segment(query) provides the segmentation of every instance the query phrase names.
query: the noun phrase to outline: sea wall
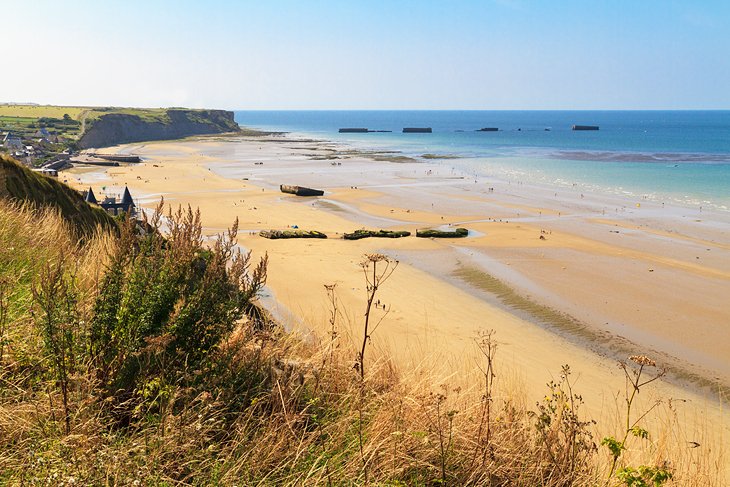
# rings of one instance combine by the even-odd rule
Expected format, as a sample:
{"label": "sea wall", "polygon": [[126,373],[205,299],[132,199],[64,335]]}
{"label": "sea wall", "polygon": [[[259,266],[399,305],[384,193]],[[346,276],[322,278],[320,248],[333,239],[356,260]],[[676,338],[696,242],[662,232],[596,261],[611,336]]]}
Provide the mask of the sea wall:
{"label": "sea wall", "polygon": [[87,122],[87,129],[78,142],[81,148],[104,147],[133,142],[176,139],[194,135],[214,134],[240,131],[239,125],[234,121],[234,115],[232,111],[218,110],[193,110],[171,109],[166,112],[165,120],[147,120],[137,115],[121,113],[112,113],[101,116],[92,123]]}

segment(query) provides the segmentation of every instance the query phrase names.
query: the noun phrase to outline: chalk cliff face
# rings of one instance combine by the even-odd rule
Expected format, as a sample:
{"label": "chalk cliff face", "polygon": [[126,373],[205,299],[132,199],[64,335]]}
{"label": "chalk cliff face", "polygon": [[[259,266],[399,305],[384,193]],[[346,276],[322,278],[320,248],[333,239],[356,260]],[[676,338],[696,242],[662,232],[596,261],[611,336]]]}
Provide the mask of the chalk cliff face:
{"label": "chalk cliff face", "polygon": [[213,134],[240,131],[239,125],[234,121],[233,112],[221,110],[193,110],[171,109],[166,111],[168,120],[163,121],[153,120],[146,120],[137,115],[118,113],[112,113],[101,116],[90,125],[79,141],[80,147],[85,148],[110,146],[125,143],[146,141],[175,139],[193,135]]}

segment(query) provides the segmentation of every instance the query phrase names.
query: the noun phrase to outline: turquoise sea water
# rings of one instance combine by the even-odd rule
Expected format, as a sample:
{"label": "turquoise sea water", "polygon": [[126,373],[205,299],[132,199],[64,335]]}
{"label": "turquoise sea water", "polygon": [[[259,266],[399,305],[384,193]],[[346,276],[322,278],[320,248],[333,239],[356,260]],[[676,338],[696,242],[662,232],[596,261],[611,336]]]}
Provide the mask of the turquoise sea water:
{"label": "turquoise sea water", "polygon": [[[576,186],[583,190],[610,193],[730,211],[730,111],[235,111],[236,122],[247,127],[288,132],[346,143],[361,149],[397,150],[415,158],[424,154],[458,155],[460,159],[445,159],[440,162],[480,175],[560,186]],[[393,130],[389,133],[337,133],[340,127],[362,127],[374,130]],[[402,127],[432,127],[433,134],[402,134]],[[599,131],[572,131],[572,124],[600,126]],[[481,127],[498,127],[498,132],[477,132]]]}

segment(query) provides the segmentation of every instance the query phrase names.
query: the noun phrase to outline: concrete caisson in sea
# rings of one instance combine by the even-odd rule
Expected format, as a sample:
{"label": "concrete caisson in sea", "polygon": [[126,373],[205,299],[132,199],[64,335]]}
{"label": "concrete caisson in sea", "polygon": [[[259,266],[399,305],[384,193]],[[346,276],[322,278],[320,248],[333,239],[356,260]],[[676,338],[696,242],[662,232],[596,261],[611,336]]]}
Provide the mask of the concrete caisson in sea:
{"label": "concrete caisson in sea", "polygon": [[432,133],[432,128],[430,127],[406,127],[401,131],[404,133]]}
{"label": "concrete caisson in sea", "polygon": [[340,128],[338,133],[388,133],[393,132],[390,130],[373,130],[366,128]]}
{"label": "concrete caisson in sea", "polygon": [[572,128],[573,131],[595,131],[599,130],[599,126],[591,125],[573,125]]}

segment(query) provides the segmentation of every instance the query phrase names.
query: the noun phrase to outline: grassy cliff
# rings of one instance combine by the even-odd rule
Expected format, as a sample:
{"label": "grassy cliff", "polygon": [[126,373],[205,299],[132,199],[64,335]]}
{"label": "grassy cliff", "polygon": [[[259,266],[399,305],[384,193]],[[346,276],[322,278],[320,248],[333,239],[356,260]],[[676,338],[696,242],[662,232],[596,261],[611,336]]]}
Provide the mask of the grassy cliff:
{"label": "grassy cliff", "polygon": [[87,117],[85,130],[79,140],[79,146],[83,148],[109,146],[124,143],[157,140],[175,139],[193,135],[214,134],[239,131],[239,126],[233,119],[233,112],[218,110],[158,109],[160,110],[115,109],[106,112],[96,109],[92,113],[94,117]]}
{"label": "grassy cliff", "polygon": [[32,171],[28,169],[9,157],[0,154],[0,198],[21,203],[27,203],[39,208],[48,207],[57,209],[62,217],[80,234],[87,234],[94,231],[98,225],[104,228],[113,228],[115,224],[113,218],[100,208],[87,204],[79,193],[55,179]]}
{"label": "grassy cliff", "polygon": [[9,131],[19,136],[30,145],[38,139],[37,132],[43,129],[59,137],[59,152],[66,147],[77,148],[104,147],[123,143],[156,140],[175,139],[195,135],[201,135],[237,132],[241,129],[234,120],[233,112],[221,110],[174,108],[83,107],[71,107],[44,105],[0,105],[0,131]]}

